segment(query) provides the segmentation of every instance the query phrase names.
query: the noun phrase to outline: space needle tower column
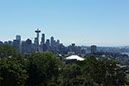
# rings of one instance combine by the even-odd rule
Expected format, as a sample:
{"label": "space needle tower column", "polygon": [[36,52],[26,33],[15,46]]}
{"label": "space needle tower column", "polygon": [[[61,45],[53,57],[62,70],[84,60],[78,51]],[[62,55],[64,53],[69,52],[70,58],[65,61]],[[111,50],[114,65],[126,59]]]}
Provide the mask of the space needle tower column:
{"label": "space needle tower column", "polygon": [[41,32],[38,28],[35,32],[37,33],[37,41],[36,52],[39,52],[40,51],[39,44],[39,33]]}

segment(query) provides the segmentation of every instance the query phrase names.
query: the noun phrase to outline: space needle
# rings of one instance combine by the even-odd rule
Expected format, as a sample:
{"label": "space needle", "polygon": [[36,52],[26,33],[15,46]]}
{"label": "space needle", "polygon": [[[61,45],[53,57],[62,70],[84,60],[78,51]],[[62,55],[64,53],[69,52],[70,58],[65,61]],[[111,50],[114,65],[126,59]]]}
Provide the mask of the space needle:
{"label": "space needle", "polygon": [[37,41],[36,52],[40,52],[39,41],[39,33],[41,32],[38,28],[35,32],[37,33]]}

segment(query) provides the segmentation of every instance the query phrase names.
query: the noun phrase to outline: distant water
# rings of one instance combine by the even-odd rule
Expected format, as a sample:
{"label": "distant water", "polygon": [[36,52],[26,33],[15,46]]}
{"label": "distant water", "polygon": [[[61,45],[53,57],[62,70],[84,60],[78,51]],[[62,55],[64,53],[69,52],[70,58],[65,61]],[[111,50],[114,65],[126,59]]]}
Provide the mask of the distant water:
{"label": "distant water", "polygon": [[120,54],[127,54],[129,57],[129,52],[123,52]]}

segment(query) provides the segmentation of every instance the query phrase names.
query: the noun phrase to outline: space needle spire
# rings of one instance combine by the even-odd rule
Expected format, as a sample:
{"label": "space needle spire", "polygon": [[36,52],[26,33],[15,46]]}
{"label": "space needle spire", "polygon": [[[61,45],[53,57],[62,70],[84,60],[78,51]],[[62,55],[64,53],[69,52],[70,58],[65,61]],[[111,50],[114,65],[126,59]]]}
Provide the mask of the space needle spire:
{"label": "space needle spire", "polygon": [[34,31],[37,33],[37,41],[36,52],[40,52],[39,41],[39,33],[42,32],[38,29]]}

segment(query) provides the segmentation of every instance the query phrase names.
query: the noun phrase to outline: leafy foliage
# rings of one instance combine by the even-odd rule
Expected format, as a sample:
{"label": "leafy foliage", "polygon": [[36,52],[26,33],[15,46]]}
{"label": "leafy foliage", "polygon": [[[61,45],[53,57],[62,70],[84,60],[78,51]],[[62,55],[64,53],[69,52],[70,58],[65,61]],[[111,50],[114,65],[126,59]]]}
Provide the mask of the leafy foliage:
{"label": "leafy foliage", "polygon": [[[10,59],[11,58],[14,59],[15,56],[15,59],[21,60],[22,59],[22,54],[19,53],[19,52],[16,51],[15,49],[12,48],[11,46],[8,45],[0,45],[0,59]],[[13,58],[12,58],[13,57]]]}
{"label": "leafy foliage", "polygon": [[[21,54],[17,52],[9,46],[5,45],[1,46],[3,45],[0,45],[0,59],[1,57],[0,64],[0,86],[23,86],[25,84],[28,77],[25,64],[24,65],[24,61],[21,57]],[[8,57],[12,56],[11,57],[11,58]]]}
{"label": "leafy foliage", "polygon": [[1,86],[23,86],[25,83],[28,77],[27,72],[24,68],[24,65],[23,65],[17,61],[3,60],[1,60],[0,63],[0,75],[1,79],[0,82]]}
{"label": "leafy foliage", "polygon": [[17,52],[9,46],[5,45],[0,45],[0,86],[26,86],[24,85],[31,86],[124,86],[126,82],[126,79],[123,71],[116,65],[117,63],[111,60],[105,60],[105,61],[98,59],[100,60],[96,60],[96,58],[92,56],[93,57],[86,58],[86,60],[84,61],[78,61],[71,65],[65,65],[63,62],[56,58],[56,56],[49,52],[41,53],[33,53],[27,56],[27,57],[25,60],[23,55]]}
{"label": "leafy foliage", "polygon": [[28,80],[28,84],[31,86],[41,85],[45,85],[43,86],[48,85],[46,84],[52,81],[54,81],[58,78],[59,74],[59,69],[62,64],[62,62],[55,57],[52,53],[48,52],[47,53],[43,53],[39,54],[41,53],[36,53],[30,54],[30,56],[28,58],[30,62],[30,65],[28,70],[29,74],[29,76],[30,76]]}
{"label": "leafy foliage", "polygon": [[122,70],[120,70],[120,69],[116,64],[116,62],[109,60],[101,61],[103,60],[97,60],[93,57],[91,57],[87,58],[84,62],[80,63],[82,62],[77,62],[77,64],[81,66],[83,69],[83,75],[84,73],[85,77],[89,77],[94,80],[92,81],[95,82],[99,84],[99,85],[110,86],[123,86],[124,84],[125,82],[126,84],[126,79],[124,75]]}

